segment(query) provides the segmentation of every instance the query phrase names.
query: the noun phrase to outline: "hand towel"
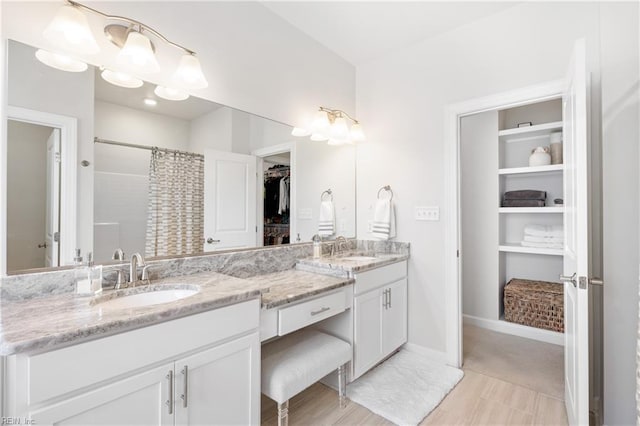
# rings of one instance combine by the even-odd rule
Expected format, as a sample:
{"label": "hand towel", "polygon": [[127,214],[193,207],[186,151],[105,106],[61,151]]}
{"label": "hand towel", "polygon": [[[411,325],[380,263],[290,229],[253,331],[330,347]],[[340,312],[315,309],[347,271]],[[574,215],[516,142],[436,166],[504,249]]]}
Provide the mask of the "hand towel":
{"label": "hand towel", "polygon": [[542,200],[542,201],[546,200],[546,192],[537,190],[517,190],[515,191],[508,191],[504,193],[504,200]]}
{"label": "hand towel", "polygon": [[526,241],[522,241],[521,244],[522,246],[527,247],[543,248],[562,249],[563,247],[563,243],[543,243]]}
{"label": "hand towel", "polygon": [[320,207],[319,219],[318,224],[318,235],[323,236],[330,236],[334,234],[335,230],[335,211],[333,201],[330,200],[326,201],[322,201]]}
{"label": "hand towel", "polygon": [[505,199],[502,203],[502,207],[545,207],[545,201],[541,200],[513,200]]}
{"label": "hand towel", "polygon": [[287,177],[280,179],[279,186],[279,202],[278,215],[282,215],[289,210],[289,181]]}
{"label": "hand towel", "polygon": [[564,238],[555,236],[546,237],[527,235],[524,236],[524,241],[540,243],[558,243],[562,244],[564,242]]}
{"label": "hand towel", "polygon": [[527,235],[545,237],[564,237],[564,231],[562,225],[540,225],[530,224],[525,226],[524,230],[524,234]]}
{"label": "hand towel", "polygon": [[395,216],[394,205],[390,199],[378,199],[375,206],[372,228],[372,238],[380,240],[387,240],[396,236],[395,221]]}

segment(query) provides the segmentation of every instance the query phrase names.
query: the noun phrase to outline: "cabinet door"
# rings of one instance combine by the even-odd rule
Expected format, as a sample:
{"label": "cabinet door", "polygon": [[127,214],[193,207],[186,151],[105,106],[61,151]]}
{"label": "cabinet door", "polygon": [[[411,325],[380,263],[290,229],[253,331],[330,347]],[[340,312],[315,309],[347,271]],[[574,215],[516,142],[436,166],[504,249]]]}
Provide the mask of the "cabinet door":
{"label": "cabinet door", "polygon": [[383,357],[397,349],[407,341],[407,280],[403,279],[384,287],[389,290],[387,309],[383,311],[382,331],[383,341]]}
{"label": "cabinet door", "polygon": [[211,425],[218,424],[227,425],[246,424],[259,424],[260,384],[260,352],[259,333],[255,332],[249,335],[198,353],[175,362],[176,379],[176,425]]}
{"label": "cabinet door", "polygon": [[56,424],[60,425],[173,425],[173,415],[169,413],[168,401],[170,392],[168,373],[174,369],[172,363],[87,392],[80,395],[41,409],[32,411],[28,416],[38,425]]}
{"label": "cabinet door", "polygon": [[354,316],[355,320],[354,333],[354,341],[353,378],[354,380],[382,359],[383,342],[382,338],[383,294],[383,289],[377,289],[355,297],[354,302]]}

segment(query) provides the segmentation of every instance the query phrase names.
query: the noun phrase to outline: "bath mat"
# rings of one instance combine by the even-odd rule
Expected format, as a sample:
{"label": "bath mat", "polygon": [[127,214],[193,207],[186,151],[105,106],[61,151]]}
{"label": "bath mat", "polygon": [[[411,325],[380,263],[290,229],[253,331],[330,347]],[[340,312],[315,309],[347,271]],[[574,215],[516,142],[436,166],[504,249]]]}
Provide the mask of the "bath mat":
{"label": "bath mat", "polygon": [[347,395],[350,400],[367,408],[373,412],[398,425],[417,425],[435,408],[462,378],[464,374],[462,370],[436,362],[422,355],[405,350],[401,350],[382,364],[367,373],[354,382],[348,385]]}

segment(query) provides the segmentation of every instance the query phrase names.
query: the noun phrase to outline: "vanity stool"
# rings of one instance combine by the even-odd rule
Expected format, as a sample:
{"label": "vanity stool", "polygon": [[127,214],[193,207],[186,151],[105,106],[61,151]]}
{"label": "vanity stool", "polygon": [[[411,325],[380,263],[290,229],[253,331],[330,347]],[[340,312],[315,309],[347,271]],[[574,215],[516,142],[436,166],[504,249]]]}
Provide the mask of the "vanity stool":
{"label": "vanity stool", "polygon": [[346,365],[352,358],[352,349],[350,344],[338,338],[313,329],[302,329],[304,330],[289,334],[275,341],[262,345],[261,392],[278,403],[278,426],[288,426],[288,400],[335,370],[338,369],[339,397],[340,407],[344,408],[346,404]]}

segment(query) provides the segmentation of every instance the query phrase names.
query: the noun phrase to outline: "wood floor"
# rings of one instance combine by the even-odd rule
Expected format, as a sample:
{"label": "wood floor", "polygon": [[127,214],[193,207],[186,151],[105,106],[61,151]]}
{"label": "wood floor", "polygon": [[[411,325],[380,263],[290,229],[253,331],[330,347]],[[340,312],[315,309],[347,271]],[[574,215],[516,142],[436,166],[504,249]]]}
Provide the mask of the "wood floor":
{"label": "wood floor", "polygon": [[[475,363],[472,367],[464,367],[465,376],[461,381],[429,416],[423,420],[422,425],[566,425],[567,421],[563,400],[527,386],[526,375],[536,375],[536,370],[519,374],[513,381],[504,377],[493,377]],[[392,424],[364,407],[350,401],[345,409],[339,409],[337,392],[321,384],[316,384],[290,400],[289,419],[291,425],[383,425]],[[262,425],[277,425],[276,403],[263,396],[262,401]],[[504,334],[495,337],[504,340]]]}

